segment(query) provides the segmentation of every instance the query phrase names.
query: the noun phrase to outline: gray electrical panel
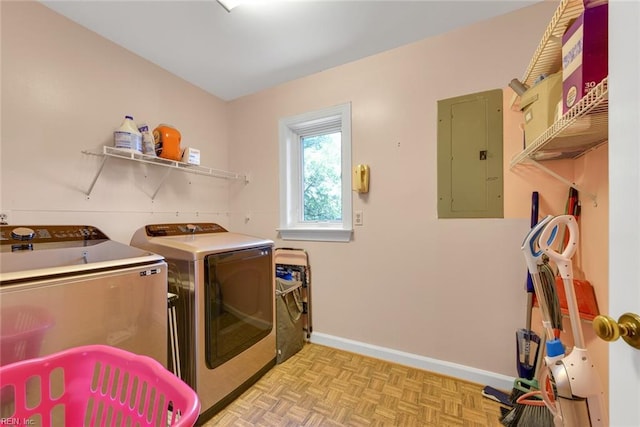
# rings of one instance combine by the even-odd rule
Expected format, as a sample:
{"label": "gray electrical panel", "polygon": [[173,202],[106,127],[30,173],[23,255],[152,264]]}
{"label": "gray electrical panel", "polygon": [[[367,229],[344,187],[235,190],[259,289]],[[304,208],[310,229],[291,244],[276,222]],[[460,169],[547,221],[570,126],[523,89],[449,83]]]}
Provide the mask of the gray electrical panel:
{"label": "gray electrical panel", "polygon": [[438,176],[438,218],[503,218],[503,91],[497,89],[438,101],[438,129],[437,152]]}

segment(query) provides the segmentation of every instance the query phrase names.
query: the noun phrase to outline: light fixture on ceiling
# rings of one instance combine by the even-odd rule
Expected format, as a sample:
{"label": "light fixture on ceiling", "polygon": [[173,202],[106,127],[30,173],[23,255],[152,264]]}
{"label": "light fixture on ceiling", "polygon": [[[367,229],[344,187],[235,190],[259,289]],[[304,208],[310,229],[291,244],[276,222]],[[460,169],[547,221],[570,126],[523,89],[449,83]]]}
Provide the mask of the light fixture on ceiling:
{"label": "light fixture on ceiling", "polygon": [[220,5],[228,12],[231,12],[231,10],[239,5],[242,1],[243,0],[217,0]]}

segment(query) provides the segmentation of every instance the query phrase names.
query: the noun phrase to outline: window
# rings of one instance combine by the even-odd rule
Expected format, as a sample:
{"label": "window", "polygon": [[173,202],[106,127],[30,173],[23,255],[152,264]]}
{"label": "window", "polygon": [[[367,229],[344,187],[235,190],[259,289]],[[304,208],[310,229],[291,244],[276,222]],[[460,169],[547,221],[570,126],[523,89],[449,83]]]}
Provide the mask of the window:
{"label": "window", "polygon": [[280,137],[280,234],[284,240],[350,241],[352,231],[351,208],[351,111],[350,104],[341,105],[280,120],[279,127]]}

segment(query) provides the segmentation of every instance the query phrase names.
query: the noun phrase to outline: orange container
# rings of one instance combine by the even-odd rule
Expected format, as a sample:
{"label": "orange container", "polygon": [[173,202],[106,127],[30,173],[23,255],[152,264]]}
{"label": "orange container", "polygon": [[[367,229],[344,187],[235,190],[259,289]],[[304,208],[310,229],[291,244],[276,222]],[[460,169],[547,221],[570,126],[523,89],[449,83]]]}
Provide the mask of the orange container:
{"label": "orange container", "polygon": [[153,133],[155,144],[155,150],[158,157],[164,158],[172,160],[180,161],[182,156],[182,151],[180,146],[181,140],[181,135],[179,131],[170,125],[162,124],[154,129]]}

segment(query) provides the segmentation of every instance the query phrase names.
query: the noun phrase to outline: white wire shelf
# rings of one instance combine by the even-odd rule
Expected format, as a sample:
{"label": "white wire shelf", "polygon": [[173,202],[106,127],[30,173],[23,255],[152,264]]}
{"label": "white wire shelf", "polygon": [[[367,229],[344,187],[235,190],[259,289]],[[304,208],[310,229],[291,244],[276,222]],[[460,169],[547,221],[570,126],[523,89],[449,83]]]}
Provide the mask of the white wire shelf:
{"label": "white wire shelf", "polygon": [[562,37],[571,21],[580,16],[584,9],[584,5],[583,0],[563,0],[556,10],[525,72],[521,81],[531,88],[534,84],[535,80],[541,75],[554,73],[561,69],[562,61]]}
{"label": "white wire shelf", "polygon": [[[97,180],[101,173],[108,158],[117,158],[142,163],[149,164],[167,169],[167,175],[173,170],[179,170],[186,173],[194,174],[230,180],[240,180],[246,183],[248,180],[246,175],[212,168],[198,165],[194,165],[186,163],[143,154],[135,151],[108,146],[103,146],[101,151],[95,151],[85,150],[81,152],[88,155],[93,155],[103,157],[103,162],[95,176],[86,194],[90,195]],[[152,198],[154,198],[160,187],[158,187]]]}
{"label": "white wire shelf", "polygon": [[[549,23],[537,48],[523,76],[520,81],[528,87],[533,87],[537,79],[543,75],[550,75],[562,69],[562,37],[571,22],[581,14],[584,10],[584,5],[583,0],[562,0]],[[517,105],[520,97],[514,94],[511,100],[511,105],[512,109],[519,110]]]}
{"label": "white wire shelf", "polygon": [[528,160],[538,161],[564,159],[569,158],[575,159],[608,140],[608,78],[605,78],[574,106],[521,152],[512,159],[510,163],[511,168]]}
{"label": "white wire shelf", "polygon": [[[586,190],[571,180],[567,179],[541,163],[546,160],[574,159],[608,141],[608,77],[605,78],[564,115],[539,136],[521,152],[511,159],[510,169],[522,164],[532,165],[569,186],[573,187],[593,200],[597,207],[597,195]],[[562,37],[573,20],[579,17],[584,10],[583,0],[562,0],[555,12],[521,80],[527,87],[532,87],[540,76],[553,74],[562,69]],[[511,108],[519,111],[519,96],[514,93],[511,102]]]}

